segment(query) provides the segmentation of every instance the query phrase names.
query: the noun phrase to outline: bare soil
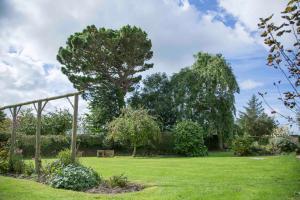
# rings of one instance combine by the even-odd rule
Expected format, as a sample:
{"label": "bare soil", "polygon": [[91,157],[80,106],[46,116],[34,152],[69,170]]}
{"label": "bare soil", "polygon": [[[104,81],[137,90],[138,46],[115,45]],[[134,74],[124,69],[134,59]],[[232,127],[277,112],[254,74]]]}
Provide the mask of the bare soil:
{"label": "bare soil", "polygon": [[124,187],[116,187],[112,188],[107,185],[106,183],[103,183],[98,186],[91,189],[85,191],[85,192],[92,193],[110,194],[115,194],[131,192],[135,192],[143,190],[146,187],[144,186],[139,184],[133,183],[129,183]]}

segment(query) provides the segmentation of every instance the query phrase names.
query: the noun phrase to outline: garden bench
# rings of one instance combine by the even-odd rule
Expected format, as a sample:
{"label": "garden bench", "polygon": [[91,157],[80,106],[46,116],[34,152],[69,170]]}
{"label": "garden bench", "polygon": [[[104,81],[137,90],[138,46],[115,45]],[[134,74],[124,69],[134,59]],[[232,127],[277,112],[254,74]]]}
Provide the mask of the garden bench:
{"label": "garden bench", "polygon": [[113,157],[114,155],[114,150],[97,150],[97,157]]}

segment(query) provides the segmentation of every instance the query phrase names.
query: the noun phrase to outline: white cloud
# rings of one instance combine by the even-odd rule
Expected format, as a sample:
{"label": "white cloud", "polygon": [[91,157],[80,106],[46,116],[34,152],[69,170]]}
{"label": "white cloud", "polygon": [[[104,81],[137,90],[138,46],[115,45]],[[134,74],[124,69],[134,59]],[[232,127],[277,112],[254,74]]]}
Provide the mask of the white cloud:
{"label": "white cloud", "polygon": [[263,86],[263,83],[258,81],[253,81],[255,80],[247,79],[249,80],[245,80],[240,83],[240,85],[241,89],[245,90],[249,90],[254,89],[258,87]]}
{"label": "white cloud", "polygon": [[[34,60],[29,57],[24,55],[18,53],[0,53],[0,90],[2,91],[0,101],[0,105],[2,106],[31,100],[44,98],[66,93],[71,91],[75,91],[70,83],[67,79],[60,71],[60,67],[56,66],[51,67],[49,70],[46,70],[43,63],[39,61]],[[57,101],[52,101],[46,106],[46,110],[51,110],[55,107],[60,108],[71,108],[67,100],[59,100]],[[82,111],[85,110],[86,103],[82,101],[80,103],[80,107]]]}
{"label": "white cloud", "polygon": [[276,14],[274,16],[274,20],[278,22],[279,21],[281,21],[280,15],[278,15],[284,8],[285,5],[286,7],[287,1],[283,0],[219,0],[219,3],[220,7],[224,9],[227,13],[232,15],[238,19],[238,21],[251,31],[256,31],[258,27],[256,26],[259,22],[259,18],[264,18],[268,17],[272,14]]}
{"label": "white cloud", "polygon": [[[248,54],[257,50],[253,39],[241,25],[234,28],[225,26],[221,21],[216,20],[212,14],[201,13],[186,0],[179,1],[173,0],[120,1],[116,0],[105,1],[99,0],[76,1],[72,0],[61,1],[47,0],[43,1],[3,0],[1,6],[4,14],[0,16],[0,86],[2,93],[0,100],[0,104],[14,103],[20,101],[72,91],[72,86],[61,72],[56,59],[58,48],[64,44],[70,34],[80,31],[88,25],[93,24],[99,27],[116,28],[129,24],[139,26],[147,32],[153,44],[154,55],[153,60],[155,68],[147,73],[160,70],[169,73],[177,72],[180,68],[193,64],[193,54],[199,51],[207,51],[213,53],[221,53],[228,56]],[[46,70],[42,67],[46,63],[54,64],[53,68]],[[12,47],[18,51],[17,53],[6,53]]]}
{"label": "white cloud", "polygon": [[[97,26],[116,29],[127,24],[139,26],[148,33],[153,45],[154,55],[152,61],[155,65],[153,69],[147,72],[160,71],[170,73],[177,72],[180,68],[193,64],[193,54],[199,51],[206,51],[212,53],[221,53],[228,57],[239,57],[251,55],[263,49],[257,44],[256,40],[247,30],[253,28],[253,22],[241,13],[237,13],[237,9],[230,10],[224,0],[220,1],[220,5],[227,11],[236,16],[243,21],[238,23],[233,27],[226,26],[223,22],[217,19],[214,12],[202,13],[186,0],[147,0],[143,1],[135,0],[122,1],[116,0],[105,1],[101,0],[67,0],[63,1],[53,0],[34,0],[30,1],[16,0],[2,0],[0,4],[0,88],[2,93],[0,100],[1,105],[69,92],[74,90],[72,86],[67,79],[60,71],[60,67],[56,60],[56,54],[59,47],[64,45],[70,34],[80,31],[88,25],[93,24]],[[45,63],[54,65],[50,69],[44,70]],[[254,15],[254,10],[250,7],[247,15]],[[17,53],[7,53],[12,47],[17,50]],[[269,5],[262,5],[268,8]]]}

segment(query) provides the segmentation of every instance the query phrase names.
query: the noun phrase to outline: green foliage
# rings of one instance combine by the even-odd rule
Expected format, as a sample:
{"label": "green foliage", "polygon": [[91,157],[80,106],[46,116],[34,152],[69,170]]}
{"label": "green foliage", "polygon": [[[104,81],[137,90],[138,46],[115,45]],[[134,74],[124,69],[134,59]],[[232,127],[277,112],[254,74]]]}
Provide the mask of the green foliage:
{"label": "green foliage", "polygon": [[[42,156],[51,156],[55,155],[62,150],[70,147],[70,137],[65,136],[61,135],[42,135],[41,138],[41,152]],[[35,153],[35,136],[33,135],[27,135],[19,134],[18,133],[16,143],[17,147],[23,150],[23,155],[26,156],[33,156]]]}
{"label": "green foliage", "polygon": [[45,167],[42,168],[42,172],[46,177],[48,180],[51,179],[52,176],[58,173],[60,173],[63,168],[63,167],[60,161],[58,160],[56,160],[52,162],[46,164]]}
{"label": "green foliage", "polygon": [[245,112],[240,112],[240,117],[238,120],[238,122],[244,132],[249,135],[252,136],[259,138],[263,136],[264,135],[271,135],[273,131],[273,129],[277,127],[276,126],[274,119],[270,117],[266,114],[264,113],[264,109],[262,106],[262,104],[255,95],[253,95],[248,103],[248,107],[245,107]]}
{"label": "green foliage", "polygon": [[258,155],[256,156],[263,155],[269,155],[273,154],[273,153],[269,146],[268,145],[264,145],[260,144],[256,141],[255,141],[251,144],[250,149],[250,154],[253,155]]}
{"label": "green foliage", "polygon": [[185,68],[178,73],[173,75],[171,80],[172,84],[175,104],[177,111],[178,120],[191,120],[201,124],[201,125],[209,135],[218,134],[219,142],[219,148],[223,150],[223,138],[230,139],[234,125],[234,115],[235,111],[234,102],[235,102],[234,93],[239,92],[239,88],[231,68],[222,55],[214,55],[199,52],[195,57],[195,62],[191,68]]}
{"label": "green foliage", "polygon": [[136,148],[142,146],[149,144],[153,140],[157,140],[160,134],[160,130],[158,125],[152,116],[148,114],[147,110],[139,109],[135,110],[130,107],[122,110],[122,114],[117,118],[112,121],[109,125],[109,137],[113,139],[114,141],[118,141],[124,144],[129,143],[133,148],[133,157],[136,153]]}
{"label": "green foliage", "polygon": [[21,155],[16,155],[18,154],[14,155],[13,155],[11,160],[12,161],[8,162],[8,170],[10,173],[19,174],[23,174],[25,170],[25,164],[23,159]]}
{"label": "green foliage", "polygon": [[70,149],[64,149],[59,152],[56,157],[58,159],[52,162],[48,163],[47,163],[43,169],[43,172],[47,177],[49,179],[55,175],[61,173],[62,170],[67,166],[72,164],[73,165],[80,165],[78,159],[76,159],[74,163],[71,158],[71,153]]}
{"label": "green foliage", "polygon": [[11,135],[8,133],[4,132],[0,132],[0,143],[5,143],[9,141],[7,140],[9,140]]}
{"label": "green foliage", "polygon": [[234,139],[232,147],[233,150],[235,155],[242,156],[247,156],[252,154],[251,150],[251,146],[253,142],[253,140],[250,136],[246,135],[242,136],[239,136]]}
{"label": "green foliage", "polygon": [[6,116],[6,115],[1,109],[0,111],[0,124],[5,120]]}
{"label": "green foliage", "polygon": [[58,172],[52,177],[50,181],[50,185],[55,188],[60,188],[73,190],[82,191],[97,186],[100,182],[101,180],[98,174],[93,170],[89,168],[83,166],[70,164],[65,167],[60,171]]}
{"label": "green foliage", "polygon": [[34,173],[35,173],[35,169],[33,163],[31,162],[27,163],[25,165],[24,171],[25,175],[30,176]]}
{"label": "green foliage", "polygon": [[139,73],[147,70],[153,67],[153,64],[147,63],[153,56],[151,41],[143,30],[137,27],[128,25],[116,30],[101,28],[98,29],[93,25],[87,27],[81,32],[75,33],[69,37],[65,47],[60,47],[57,57],[57,59],[63,66],[62,71],[69,79],[73,84],[75,88],[86,91],[84,97],[93,101],[90,105],[92,111],[88,119],[92,125],[97,125],[91,130],[97,132],[102,129],[104,125],[112,119],[120,114],[120,109],[125,106],[125,96],[127,92],[133,91],[134,87],[141,79]]}
{"label": "green foliage", "polygon": [[284,153],[288,153],[297,151],[298,145],[293,142],[288,136],[280,137],[271,137],[267,143],[260,144],[259,142],[254,140],[254,138],[247,135],[246,135],[235,138],[232,148],[235,154],[236,155],[240,156],[259,155],[274,155]]}
{"label": "green foliage", "polygon": [[[9,118],[5,118],[1,123],[0,121],[0,134],[5,133],[10,133],[11,131],[10,132],[11,126],[11,120]],[[1,137],[0,140],[1,142]]]}
{"label": "green foliage", "polygon": [[[72,127],[72,116],[68,110],[56,110],[43,115],[42,116],[42,125],[41,134],[44,135],[65,135]],[[26,110],[21,110],[19,115],[18,118],[18,125],[17,132],[20,134],[31,135],[35,135],[36,131],[36,116],[33,114],[32,109],[24,109]]]}
{"label": "green foliage", "polygon": [[121,187],[121,188],[127,186],[128,184],[128,178],[122,174],[118,176],[113,176],[109,178],[106,182],[107,184],[110,188]]}
{"label": "green foliage", "polygon": [[175,128],[174,134],[175,140],[175,148],[176,152],[182,155],[187,156],[206,156],[207,154],[207,149],[205,145],[204,146],[203,134],[204,136],[204,131],[201,126],[194,122],[190,121],[182,121],[177,124]]}
{"label": "green foliage", "polygon": [[[70,164],[73,164],[74,163],[71,158],[71,153],[70,149],[66,149],[61,151],[60,151],[57,156],[57,158],[61,164],[62,166],[66,166]],[[75,161],[78,162],[78,160]]]}
{"label": "green foliage", "polygon": [[32,112],[33,110],[29,108],[30,109],[21,110],[19,114],[17,119],[18,121],[17,132],[20,133],[28,135],[35,135],[36,131],[36,118]]}
{"label": "green foliage", "polygon": [[275,137],[270,140],[270,144],[272,145],[274,152],[285,153],[295,152],[297,150],[298,146],[298,145],[293,142],[290,138],[286,137]]}
{"label": "green foliage", "polygon": [[6,174],[9,170],[8,157],[8,153],[9,153],[7,149],[6,148],[2,148],[1,146],[0,151],[0,174]]}
{"label": "green foliage", "polygon": [[136,91],[133,95],[129,100],[129,104],[134,108],[144,108],[148,110],[151,115],[156,117],[162,125],[162,130],[170,130],[176,122],[176,111],[174,103],[172,99],[172,87],[171,83],[169,79],[165,73],[157,73],[147,76],[145,80],[143,80],[143,87],[140,91]]}
{"label": "green foliage", "polygon": [[72,126],[72,116],[70,112],[66,109],[64,110],[56,110],[52,112],[46,113],[48,114],[43,115],[42,120],[42,127],[41,134],[44,135],[64,135],[68,132],[67,131],[71,130]]}

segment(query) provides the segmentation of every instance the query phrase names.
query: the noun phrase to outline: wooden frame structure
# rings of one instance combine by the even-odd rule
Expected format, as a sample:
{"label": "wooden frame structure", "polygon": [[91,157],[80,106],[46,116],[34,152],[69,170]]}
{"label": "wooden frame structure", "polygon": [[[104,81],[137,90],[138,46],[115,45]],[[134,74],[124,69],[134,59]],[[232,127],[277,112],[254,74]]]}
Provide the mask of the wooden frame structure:
{"label": "wooden frame structure", "polygon": [[[16,133],[17,125],[17,117],[20,110],[22,106],[27,105],[33,104],[35,109],[37,113],[36,133],[35,156],[35,170],[38,175],[40,175],[41,161],[41,157],[40,153],[41,147],[41,122],[42,112],[48,102],[54,100],[65,98],[67,99],[73,108],[73,122],[72,126],[71,149],[71,157],[73,161],[75,161],[76,155],[76,145],[77,127],[78,111],[78,107],[79,95],[83,93],[83,91],[73,93],[69,93],[64,95],[41,99],[11,105],[0,107],[0,111],[1,110],[9,109],[11,113],[12,117],[12,122],[11,141],[9,153],[9,162],[11,162],[14,154],[15,154]],[[69,97],[74,96],[74,105],[71,101]]]}

